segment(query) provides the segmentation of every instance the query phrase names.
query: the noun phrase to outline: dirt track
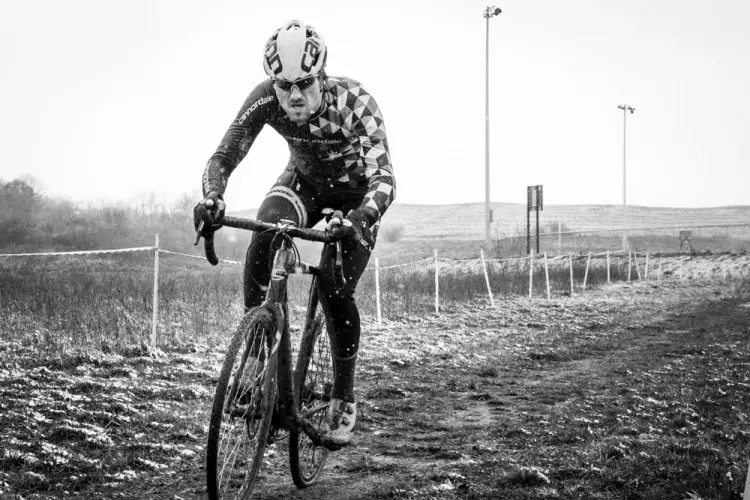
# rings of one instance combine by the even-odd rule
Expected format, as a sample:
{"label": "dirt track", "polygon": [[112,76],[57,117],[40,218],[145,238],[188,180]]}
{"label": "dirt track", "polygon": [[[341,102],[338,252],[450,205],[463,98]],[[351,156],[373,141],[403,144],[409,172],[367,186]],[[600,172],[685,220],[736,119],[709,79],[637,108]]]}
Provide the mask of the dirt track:
{"label": "dirt track", "polygon": [[[744,484],[750,433],[743,430],[750,415],[750,345],[750,287],[740,276],[748,276],[746,255],[737,258],[706,261],[700,277],[613,285],[580,295],[551,300],[501,299],[494,309],[485,304],[447,306],[441,315],[365,327],[357,383],[359,414],[356,445],[333,455],[320,482],[307,490],[297,490],[289,476],[283,440],[270,451],[254,498],[330,498],[738,498]],[[74,483],[24,489],[24,499],[62,496],[62,487],[69,492],[68,498],[203,498],[204,485],[202,448],[204,436],[189,426],[185,432],[162,431],[152,425],[148,439],[187,443],[196,453],[172,453],[168,460],[152,447],[123,446],[132,438],[121,426],[111,427],[118,447],[134,455],[125,459],[136,474],[102,482]],[[210,404],[210,367],[221,353],[209,353],[205,367],[195,371],[180,355],[159,361],[169,372],[147,370],[135,379],[118,368],[123,393],[154,384],[164,387],[199,387],[172,397],[180,402],[158,421],[181,428],[179,412]],[[0,469],[7,493],[22,480],[17,473],[24,468],[6,458]],[[139,470],[133,466],[138,455],[168,464],[164,469]],[[146,395],[135,407],[144,415],[150,397]],[[105,399],[92,384],[87,397]],[[149,413],[142,418],[144,427],[156,417]]]}
{"label": "dirt track", "polygon": [[[666,367],[687,352],[704,353],[727,339],[712,336],[710,332],[722,330],[736,340],[749,333],[750,309],[746,292],[738,298],[731,286],[677,284],[614,286],[591,295],[553,303],[508,301],[495,310],[478,307],[469,315],[462,311],[374,332],[370,336],[358,385],[364,393],[357,446],[340,454],[322,483],[307,491],[296,491],[287,477],[266,477],[257,498],[550,498],[592,496],[597,498],[650,497],[645,463],[640,482],[623,480],[619,488],[600,471],[610,465],[606,452],[616,457],[629,452],[611,443],[634,437],[656,442],[669,429],[669,419],[660,420],[647,412],[628,425],[622,422],[629,405],[650,399],[667,408],[671,402],[654,398],[642,373]],[[587,469],[578,464],[589,446],[600,447],[605,455],[601,460],[590,460]],[[686,483],[682,491],[675,490],[682,480],[673,478],[667,482],[677,499],[696,489]],[[744,463],[726,467],[740,487]],[[738,395],[737,402],[748,411],[747,398]],[[704,361],[693,356],[692,362],[701,367]],[[598,486],[594,478],[598,474],[604,476]]]}

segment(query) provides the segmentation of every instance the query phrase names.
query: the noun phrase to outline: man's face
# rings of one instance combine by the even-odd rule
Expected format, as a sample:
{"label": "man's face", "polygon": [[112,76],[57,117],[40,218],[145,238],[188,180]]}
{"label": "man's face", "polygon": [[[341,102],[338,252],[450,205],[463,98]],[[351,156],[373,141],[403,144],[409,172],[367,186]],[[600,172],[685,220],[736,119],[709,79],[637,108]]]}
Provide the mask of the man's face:
{"label": "man's face", "polygon": [[292,86],[290,90],[285,90],[277,83],[274,84],[274,88],[281,107],[287,114],[290,120],[300,125],[308,121],[315,112],[319,109],[322,100],[322,96],[319,78],[316,77],[309,86],[301,90],[297,85]]}

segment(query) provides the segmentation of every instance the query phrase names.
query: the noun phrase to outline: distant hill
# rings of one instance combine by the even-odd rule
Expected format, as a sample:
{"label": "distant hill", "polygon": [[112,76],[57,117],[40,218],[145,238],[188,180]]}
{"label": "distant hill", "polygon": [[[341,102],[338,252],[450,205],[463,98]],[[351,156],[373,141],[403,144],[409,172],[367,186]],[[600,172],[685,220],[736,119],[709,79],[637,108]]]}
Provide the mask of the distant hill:
{"label": "distant hill", "polygon": [[[627,221],[622,205],[547,205],[539,214],[540,232],[555,232],[560,221],[563,231],[571,231],[633,227],[709,225],[750,223],[750,206],[738,206],[703,208],[676,208],[627,206]],[[389,209],[383,220],[383,228],[404,227],[404,239],[445,239],[482,240],[484,236],[484,203],[437,205],[403,204],[395,203]],[[492,203],[493,219],[492,228],[493,238],[526,233],[526,204]],[[258,209],[233,212],[233,215],[254,217]],[[535,213],[531,212],[531,224],[535,228]]]}
{"label": "distant hill", "polygon": [[[410,262],[431,257],[436,248],[444,258],[476,258],[484,241],[484,203],[475,203],[440,205],[427,205],[395,203],[384,217],[380,236],[373,255],[379,257],[381,266]],[[682,227],[729,224],[749,224],[749,226],[726,231],[694,231],[693,241],[699,250],[710,249],[715,251],[737,248],[737,244],[727,245],[724,238],[741,237],[739,248],[746,248],[750,242],[750,206],[738,206],[703,208],[676,208],[628,206],[626,219],[622,205],[548,205],[540,213],[540,233],[557,233],[559,222],[562,232],[605,230],[624,228]],[[492,229],[493,248],[486,256],[498,257],[526,254],[526,208],[525,204],[492,203],[493,216]],[[666,251],[679,251],[679,233],[675,230],[644,232],[639,240],[634,233],[632,243],[636,248]],[[596,235],[589,234],[585,242],[578,242],[576,250],[621,249],[621,235],[617,232]],[[317,259],[318,244],[299,242],[299,247],[304,259],[311,262]],[[556,252],[560,250],[557,235],[545,238],[541,251]],[[562,251],[574,250],[573,242],[576,238],[566,237]],[[257,209],[231,213],[238,216],[255,217]],[[511,243],[499,243],[506,237],[520,237]],[[718,232],[723,238],[706,240],[709,232],[713,236]],[[531,212],[532,235],[535,230],[535,213]],[[389,232],[393,234],[397,230],[401,237],[387,238]],[[644,234],[651,239],[646,242]]]}

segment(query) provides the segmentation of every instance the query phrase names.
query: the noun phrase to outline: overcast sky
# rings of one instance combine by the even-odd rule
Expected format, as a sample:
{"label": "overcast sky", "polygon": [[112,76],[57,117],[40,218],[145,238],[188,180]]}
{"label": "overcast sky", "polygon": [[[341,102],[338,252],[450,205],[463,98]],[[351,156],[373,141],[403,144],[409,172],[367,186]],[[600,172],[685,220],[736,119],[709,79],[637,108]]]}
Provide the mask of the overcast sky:
{"label": "overcast sky", "polygon": [[[329,44],[328,74],[355,77],[375,97],[384,115],[398,187],[396,202],[434,204],[484,201],[485,149],[485,3],[468,0],[384,0],[365,2],[331,0],[270,2],[219,0],[0,0],[0,179],[7,181],[26,173],[40,180],[48,194],[80,200],[126,200],[150,190],[169,200],[184,192],[198,193],[202,169],[250,90],[265,77],[260,56],[266,40],[281,24],[295,17],[315,26]],[[636,107],[635,115],[627,115],[627,204],[676,207],[750,204],[750,28],[750,2],[742,0],[693,1],[689,0],[514,0],[496,3],[504,12],[490,21],[490,116],[491,198],[493,202],[525,202],[526,185],[544,184],[545,204],[622,204],[623,116],[619,103]],[[230,210],[256,207],[287,162],[287,144],[268,126],[230,180],[226,196]]]}

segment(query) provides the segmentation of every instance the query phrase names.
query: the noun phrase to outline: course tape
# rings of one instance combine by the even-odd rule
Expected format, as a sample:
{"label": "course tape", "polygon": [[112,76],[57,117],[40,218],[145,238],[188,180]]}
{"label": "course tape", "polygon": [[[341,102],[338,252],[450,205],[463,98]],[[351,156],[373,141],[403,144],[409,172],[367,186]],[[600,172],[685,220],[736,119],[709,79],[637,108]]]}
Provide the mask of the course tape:
{"label": "course tape", "polygon": [[[388,266],[379,267],[379,270],[383,270],[409,266],[416,264],[425,262],[434,263],[435,258],[426,258],[421,260]],[[525,257],[519,257],[503,259],[484,258],[485,262],[492,263],[499,263],[516,261],[519,262],[529,260],[529,256]],[[481,262],[482,258],[451,259],[445,258],[438,258],[439,262],[451,263],[468,262],[476,261]],[[618,254],[626,254],[626,251],[618,250],[620,251],[603,252],[595,254],[591,254],[591,258],[609,255],[614,256]],[[564,260],[568,260],[569,254],[564,254],[552,257],[547,257],[547,261]],[[572,257],[574,260],[587,259],[589,254],[577,255]],[[545,258],[535,253],[535,263],[538,263]],[[375,267],[368,267],[367,270],[374,271]]]}
{"label": "course tape", "polygon": [[[163,253],[175,255],[201,260],[205,260],[205,256],[200,256],[182,253],[172,251],[164,250],[160,250],[160,253]],[[219,262],[234,265],[244,265],[244,263],[242,262],[228,260],[220,259]]]}
{"label": "course tape", "polygon": [[[155,246],[121,249],[80,251],[56,252],[18,253],[4,254],[0,254],[0,257],[49,256],[107,254],[112,254],[145,251],[155,251]],[[427,262],[434,263],[435,258],[426,258],[421,260],[388,266],[379,267],[380,270],[399,268]],[[503,259],[498,259],[486,258],[485,261],[490,263],[494,262],[498,263],[514,261],[522,261],[529,260],[531,257],[522,257]],[[160,253],[176,255],[196,259],[202,260],[206,257],[159,249]],[[437,260],[443,262],[470,262],[474,261],[481,262],[482,258],[451,259],[439,258]],[[592,257],[598,257],[608,255],[625,254],[625,251],[614,251],[591,254]],[[222,259],[219,262],[232,265],[244,265],[243,262]],[[548,261],[567,259],[568,255],[559,255],[554,257],[547,257]],[[588,255],[576,255],[574,259],[588,258]],[[537,254],[537,255],[537,261],[544,259]],[[371,267],[367,270],[376,270]]]}
{"label": "course tape", "polygon": [[150,251],[156,250],[152,245],[151,247],[141,247],[124,249],[102,250],[79,251],[61,252],[49,252],[27,253],[22,253],[0,254],[0,257],[12,257],[35,256],[47,256],[70,255],[81,255],[102,254],[125,253],[129,252]]}
{"label": "course tape", "polygon": [[[390,269],[407,266],[423,262],[433,262],[435,258],[427,258],[421,260],[412,262],[399,264],[388,266],[379,267],[379,270]],[[370,268],[373,270],[376,268]]]}
{"label": "course tape", "polygon": [[[517,258],[497,259],[486,259],[487,262],[499,262],[497,263],[516,261],[524,261],[529,259],[529,257],[515,257]],[[482,259],[478,259],[476,260],[480,260]]]}

